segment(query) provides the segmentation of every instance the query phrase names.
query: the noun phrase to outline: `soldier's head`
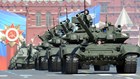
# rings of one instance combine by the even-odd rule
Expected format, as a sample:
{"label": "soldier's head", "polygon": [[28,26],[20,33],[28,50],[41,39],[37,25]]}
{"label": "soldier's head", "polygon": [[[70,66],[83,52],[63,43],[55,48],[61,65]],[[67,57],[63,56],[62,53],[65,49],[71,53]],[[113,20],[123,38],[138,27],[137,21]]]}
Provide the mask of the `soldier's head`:
{"label": "soldier's head", "polygon": [[99,45],[102,43],[101,39],[98,39],[97,41],[97,45],[98,43]]}
{"label": "soldier's head", "polygon": [[87,9],[85,9],[84,12],[84,14],[88,15],[89,14],[89,10]]}
{"label": "soldier's head", "polygon": [[121,25],[118,25],[118,28],[121,28]]}
{"label": "soldier's head", "polygon": [[111,26],[112,25],[110,21],[108,24],[108,26]]}
{"label": "soldier's head", "polygon": [[67,17],[66,22],[68,22],[69,24],[70,21]]}

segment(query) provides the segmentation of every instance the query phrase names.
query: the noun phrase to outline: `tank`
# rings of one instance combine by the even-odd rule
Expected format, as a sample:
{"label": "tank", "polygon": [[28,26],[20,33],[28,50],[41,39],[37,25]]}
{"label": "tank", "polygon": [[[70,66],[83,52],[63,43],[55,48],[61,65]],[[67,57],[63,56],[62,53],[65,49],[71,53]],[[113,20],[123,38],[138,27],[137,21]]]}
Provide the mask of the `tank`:
{"label": "tank", "polygon": [[[42,44],[39,46],[37,46],[37,48],[38,52],[36,53],[35,60],[35,69],[38,70],[47,70],[53,72],[55,71],[56,72],[61,70],[61,62],[59,56],[58,58],[59,47],[63,41],[61,38],[61,36],[64,34],[61,32],[62,30],[60,25],[56,25],[58,26],[55,26],[55,28],[53,28],[47,31],[46,33],[50,33],[48,34],[44,34],[44,35],[38,37],[42,40]],[[45,37],[48,37],[48,35],[51,37],[49,39]],[[53,67],[56,65],[58,67]]]}
{"label": "tank", "polygon": [[69,33],[69,30],[63,25],[61,24],[56,27],[54,35],[55,35],[49,42],[51,45],[49,50],[48,48],[48,71],[53,72],[57,72],[61,71],[61,63],[62,65],[61,56],[61,52],[60,54],[61,50],[62,49],[60,49],[63,44],[67,42],[67,41],[63,39],[65,36],[65,34]]}
{"label": "tank", "polygon": [[[51,39],[53,37],[51,33],[47,33],[49,32],[51,31],[49,31],[44,34],[45,35],[39,36],[38,34],[38,37],[44,42],[40,45],[36,46],[32,46],[32,44],[31,44],[28,46],[27,47],[25,42],[22,42],[22,46],[17,50],[15,56],[14,54],[14,58],[13,56],[12,58],[9,65],[9,69],[33,69],[35,67],[36,70],[36,64],[35,66],[36,62],[35,63],[37,56],[41,59],[40,55],[41,57],[42,53],[43,55],[44,57],[44,54],[42,52],[44,52],[46,49],[47,48],[48,48],[47,44],[47,40]],[[40,66],[44,65],[44,66],[46,65],[42,63],[38,63],[40,64]],[[40,54],[37,53],[40,52],[41,52]],[[43,67],[40,67],[41,68],[43,69]]]}
{"label": "tank", "polygon": [[[40,52],[37,53],[41,55],[37,55],[43,58],[42,60],[44,60],[47,62],[46,63],[46,65],[45,65],[41,65],[45,62],[42,61],[37,61],[42,63],[42,64],[38,64],[40,63],[37,64],[42,66],[38,67],[41,68],[39,69],[46,68],[46,71],[48,68],[48,71],[52,72],[56,72],[61,71],[62,66],[60,65],[62,65],[62,61],[61,57],[62,55],[61,51],[63,47],[64,46],[69,49],[70,45],[71,47],[76,46],[81,43],[83,38],[82,37],[78,38],[77,37],[81,36],[78,34],[81,34],[85,31],[81,30],[75,32],[75,33],[69,28],[66,27],[70,25],[70,24],[65,21],[66,22],[61,22],[60,25],[59,25],[55,28],[55,32],[57,33],[53,33],[53,38],[52,38],[46,43],[50,43],[49,44],[48,48],[44,50],[42,49],[40,50],[45,52],[44,53]],[[59,31],[64,32],[60,35],[59,36]],[[42,59],[37,59],[37,60],[41,60]],[[49,65],[47,66],[47,63]],[[39,58],[38,56],[37,58]]]}
{"label": "tank", "polygon": [[[70,31],[65,35],[66,36],[62,38],[68,43],[61,45],[60,49],[61,51],[61,58],[63,62],[63,57],[65,57],[65,55],[72,54],[70,53],[76,51],[78,46],[83,42],[86,34],[85,30],[81,28],[81,26],[76,17],[72,17],[72,23],[74,23],[78,28],[78,29],[74,31],[73,32],[74,28],[72,30],[68,30]],[[79,63],[78,64],[78,69],[89,69],[89,66],[85,64]],[[64,29],[65,27],[66,29],[67,25],[65,22],[62,24]],[[64,52],[64,50],[67,50],[67,52]],[[63,69],[63,64],[62,67]],[[94,29],[93,27],[92,29]]]}
{"label": "tank", "polygon": [[36,51],[37,53],[37,51],[34,47],[34,45],[33,47],[31,43],[29,46],[26,46],[25,42],[23,42],[22,45],[16,53],[12,58],[11,60],[8,68],[12,70],[13,69],[30,69],[34,68],[34,55]]}
{"label": "tank", "polygon": [[[74,74],[78,73],[79,62],[80,63],[81,63],[80,65],[86,64],[87,65],[93,65],[95,71],[109,71],[110,65],[112,65],[116,66],[116,69],[117,73],[136,73],[137,69],[137,59],[140,55],[140,47],[136,45],[133,45],[124,43],[124,41],[128,39],[129,38],[129,34],[122,32],[120,26],[116,27],[113,25],[109,24],[103,28],[102,29],[98,29],[94,28],[95,29],[89,29],[87,25],[81,18],[82,15],[77,15],[77,19],[82,27],[85,31],[86,33],[84,36],[84,41],[79,45],[71,47],[71,50],[70,50],[70,46],[69,48],[65,48],[65,46],[62,51],[63,54],[62,59],[63,60],[62,65],[62,73],[69,74]],[[74,51],[70,51],[72,50]]]}
{"label": "tank", "polygon": [[41,45],[39,45],[35,48],[38,50],[34,55],[34,60],[35,58],[34,63],[35,63],[34,66],[36,70],[48,70],[48,52],[47,54],[48,50],[49,48],[50,50],[50,46],[51,46],[49,42],[48,41],[52,39],[54,37],[53,30],[54,32],[54,28],[51,29],[45,32],[42,36],[38,35],[38,36],[42,41]]}
{"label": "tank", "polygon": [[[80,22],[78,22],[74,19],[78,19],[74,17],[72,19],[72,23],[70,23],[66,21],[60,23],[61,29],[63,30],[64,34],[64,35],[58,38],[57,36],[57,40],[59,39],[61,42],[62,43],[57,46],[58,47],[54,46],[56,47],[51,47],[50,51],[49,49],[49,55],[50,53],[49,58],[48,71],[54,71],[52,72],[61,71],[63,68],[63,64],[62,66],[63,58],[64,56],[62,55],[70,54],[68,53],[76,50],[73,48],[77,48],[78,45],[82,43],[84,39],[84,37],[85,33],[86,35],[85,30],[82,29],[79,23]],[[89,66],[88,65],[79,63],[78,66],[79,69],[89,69]],[[72,27],[76,27],[71,25],[73,24],[76,24],[79,29],[76,30]],[[70,52],[65,53],[67,52],[63,52],[63,50],[65,50],[66,49]],[[51,39],[56,41],[56,38]],[[55,42],[54,44],[56,44]]]}

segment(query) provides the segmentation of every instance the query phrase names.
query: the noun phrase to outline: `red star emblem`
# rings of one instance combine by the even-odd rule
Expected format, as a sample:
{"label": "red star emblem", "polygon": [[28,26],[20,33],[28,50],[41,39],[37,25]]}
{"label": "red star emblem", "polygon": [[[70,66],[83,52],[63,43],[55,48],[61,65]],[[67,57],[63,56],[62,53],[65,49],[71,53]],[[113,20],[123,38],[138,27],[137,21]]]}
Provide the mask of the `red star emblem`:
{"label": "red star emblem", "polygon": [[12,46],[15,44],[19,44],[20,36],[22,36],[23,30],[22,32],[19,28],[21,27],[17,26],[14,26],[14,24],[10,25],[12,26],[7,26],[4,28],[6,29],[1,32],[5,35],[4,39],[5,38],[4,40],[6,44],[10,44]]}

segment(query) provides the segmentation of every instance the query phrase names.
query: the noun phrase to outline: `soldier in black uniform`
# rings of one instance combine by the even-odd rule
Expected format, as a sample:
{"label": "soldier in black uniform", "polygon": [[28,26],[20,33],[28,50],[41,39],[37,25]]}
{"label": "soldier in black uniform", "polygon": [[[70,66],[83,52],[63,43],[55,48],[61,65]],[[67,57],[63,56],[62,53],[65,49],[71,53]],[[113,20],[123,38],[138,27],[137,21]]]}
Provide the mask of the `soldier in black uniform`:
{"label": "soldier in black uniform", "polygon": [[89,28],[92,24],[92,18],[90,14],[89,16],[89,11],[90,10],[86,9],[84,11],[84,19],[83,19],[88,26]]}

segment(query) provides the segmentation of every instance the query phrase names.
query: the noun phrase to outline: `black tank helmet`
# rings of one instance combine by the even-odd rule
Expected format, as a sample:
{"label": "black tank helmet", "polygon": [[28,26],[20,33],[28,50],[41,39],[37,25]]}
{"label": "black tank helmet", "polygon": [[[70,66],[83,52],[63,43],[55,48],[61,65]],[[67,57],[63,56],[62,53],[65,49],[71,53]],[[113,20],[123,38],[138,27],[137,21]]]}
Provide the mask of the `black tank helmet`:
{"label": "black tank helmet", "polygon": [[87,16],[89,14],[89,10],[87,8],[86,10],[85,8],[84,13],[87,11]]}

